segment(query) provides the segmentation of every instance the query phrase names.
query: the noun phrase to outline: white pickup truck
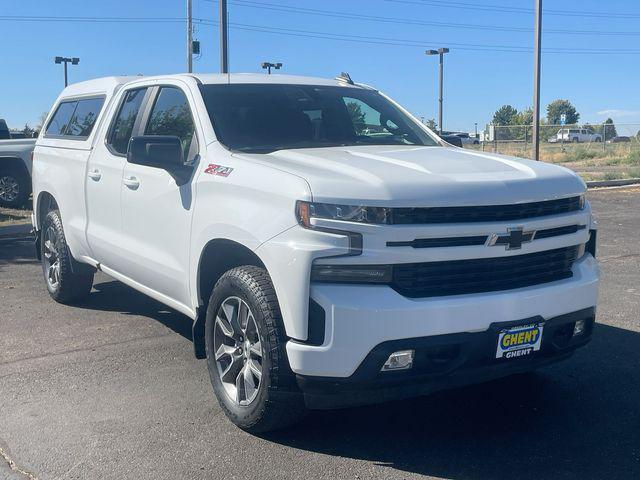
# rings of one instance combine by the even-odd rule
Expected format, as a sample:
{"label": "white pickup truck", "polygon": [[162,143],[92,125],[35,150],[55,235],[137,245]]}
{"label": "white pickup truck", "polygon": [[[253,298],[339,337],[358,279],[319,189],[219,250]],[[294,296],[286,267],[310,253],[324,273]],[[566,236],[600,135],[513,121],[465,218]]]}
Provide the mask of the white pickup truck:
{"label": "white pickup truck", "polygon": [[563,142],[578,143],[602,142],[602,135],[594,133],[587,129],[571,128],[572,129],[567,128],[558,130],[557,134],[549,139],[549,143],[559,143]]}
{"label": "white pickup truck", "polygon": [[37,141],[34,160],[34,224],[46,285],[53,299],[67,304],[91,293],[94,271],[102,271],[185,315],[192,324],[196,356],[206,357],[214,391],[228,418],[243,429],[256,432],[289,426],[308,409],[336,408],[408,397],[527,371],[566,358],[589,341],[594,325],[600,273],[595,257],[596,230],[581,178],[559,166],[450,147],[383,93],[345,78],[333,80],[290,76],[242,74],[222,75],[183,74],[159,77],[107,78],[70,85],[57,99]]}

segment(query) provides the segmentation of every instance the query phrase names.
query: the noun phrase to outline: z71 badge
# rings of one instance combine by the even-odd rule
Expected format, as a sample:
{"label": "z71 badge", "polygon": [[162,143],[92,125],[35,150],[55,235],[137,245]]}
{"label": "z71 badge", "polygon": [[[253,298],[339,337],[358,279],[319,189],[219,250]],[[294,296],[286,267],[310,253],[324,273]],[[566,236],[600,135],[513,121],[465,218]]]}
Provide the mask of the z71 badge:
{"label": "z71 badge", "polygon": [[209,164],[203,173],[224,177],[228,177],[233,170],[233,168],[220,165],[213,164]]}

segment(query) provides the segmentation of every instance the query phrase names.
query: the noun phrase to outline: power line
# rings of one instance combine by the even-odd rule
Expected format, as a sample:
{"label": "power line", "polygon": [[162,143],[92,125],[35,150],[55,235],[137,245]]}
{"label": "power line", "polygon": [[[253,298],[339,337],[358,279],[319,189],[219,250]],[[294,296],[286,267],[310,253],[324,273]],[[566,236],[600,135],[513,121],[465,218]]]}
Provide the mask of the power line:
{"label": "power line", "polygon": [[71,22],[94,23],[177,23],[186,22],[187,19],[182,17],[91,17],[69,16],[39,16],[1,15],[0,21],[35,22]]}
{"label": "power line", "polygon": [[[391,24],[396,24],[426,26],[433,26],[445,28],[472,29],[481,30],[531,33],[533,29],[526,27],[518,27],[499,25],[489,25],[431,21],[393,17],[386,17],[318,9],[286,5],[250,0],[234,0],[230,2],[235,6],[268,10],[286,13],[321,16],[333,18],[340,18],[353,20],[368,21]],[[545,33],[549,34],[603,36],[640,36],[640,31],[618,31],[555,29],[546,29]],[[218,0],[205,0],[214,3]]]}
{"label": "power line", "polygon": [[[299,37],[324,39],[369,44],[418,47],[427,47],[439,44],[447,44],[459,50],[480,51],[496,51],[514,53],[527,53],[533,51],[532,47],[511,45],[496,45],[452,42],[415,40],[384,37],[367,36],[294,29],[230,22],[230,26],[235,29]],[[544,50],[545,53],[557,53],[588,54],[592,55],[605,54],[609,55],[616,54],[625,54],[636,55],[640,54],[640,49],[579,49],[564,47],[550,47]],[[206,25],[218,25],[216,20],[197,19],[198,23]]]}
{"label": "power line", "polygon": [[[389,2],[430,6],[444,7],[448,8],[505,13],[534,14],[534,10],[530,8],[505,6],[501,5],[481,5],[473,3],[459,2],[453,2],[441,0],[385,0]],[[633,19],[640,18],[640,13],[631,13],[627,12],[615,13],[606,13],[589,11],[579,12],[572,12],[564,10],[551,10],[545,9],[544,15],[551,15],[577,17],[602,18]]]}
{"label": "power line", "polygon": [[[477,51],[492,51],[510,53],[527,53],[532,51],[532,47],[513,45],[498,45],[467,43],[417,40],[343,34],[337,34],[329,32],[301,30],[231,22],[230,26],[235,29],[303,38],[312,38],[366,44],[412,47],[422,48],[440,44],[446,44],[458,50]],[[180,17],[86,17],[64,16],[6,16],[0,16],[0,21],[47,22],[74,22],[97,23],[182,23],[186,22],[186,18]],[[544,53],[563,53],[597,55],[640,55],[640,49],[620,49],[616,48],[600,49],[580,49],[561,47],[551,47],[544,49]],[[201,25],[218,25],[218,21],[199,18],[193,21]]]}

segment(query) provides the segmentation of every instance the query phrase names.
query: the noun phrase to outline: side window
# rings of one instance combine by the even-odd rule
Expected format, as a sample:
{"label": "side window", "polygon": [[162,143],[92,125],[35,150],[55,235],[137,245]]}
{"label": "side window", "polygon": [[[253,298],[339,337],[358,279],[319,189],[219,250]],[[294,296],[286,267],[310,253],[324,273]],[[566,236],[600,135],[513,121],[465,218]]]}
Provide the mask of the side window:
{"label": "side window", "polygon": [[127,151],[129,141],[132,135],[136,119],[146,92],[146,88],[142,88],[128,91],[125,96],[113,125],[108,143],[116,152],[125,155]]}
{"label": "side window", "polygon": [[361,136],[391,136],[400,128],[395,123],[388,119],[381,119],[381,113],[359,99],[344,97],[344,101],[348,111],[356,135]]}
{"label": "side window", "polygon": [[93,98],[89,99],[79,100],[69,123],[64,134],[70,136],[85,137],[89,136],[97,118],[102,108],[104,102],[104,98]]}
{"label": "side window", "polygon": [[48,135],[63,135],[70,121],[76,107],[77,101],[69,101],[60,103],[48,125],[45,134]]}
{"label": "side window", "polygon": [[169,135],[179,137],[182,143],[183,151],[185,160],[189,160],[189,153],[192,142],[194,138],[194,125],[191,113],[186,96],[180,88],[170,87],[162,87],[159,92],[147,123],[144,134],[147,135]]}

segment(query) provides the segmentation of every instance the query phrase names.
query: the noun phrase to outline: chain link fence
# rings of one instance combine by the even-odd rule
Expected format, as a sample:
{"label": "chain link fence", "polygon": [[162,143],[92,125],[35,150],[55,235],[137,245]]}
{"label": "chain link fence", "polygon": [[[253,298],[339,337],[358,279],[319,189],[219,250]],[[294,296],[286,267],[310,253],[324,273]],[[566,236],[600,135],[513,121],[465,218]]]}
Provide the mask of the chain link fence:
{"label": "chain link fence", "polygon": [[[577,171],[587,180],[605,180],[621,178],[640,178],[640,124],[612,124],[586,125],[542,125],[540,129],[540,160],[548,162],[562,164]],[[464,144],[465,148],[526,158],[533,158],[532,125],[518,125],[500,126],[488,125],[478,138]]]}

